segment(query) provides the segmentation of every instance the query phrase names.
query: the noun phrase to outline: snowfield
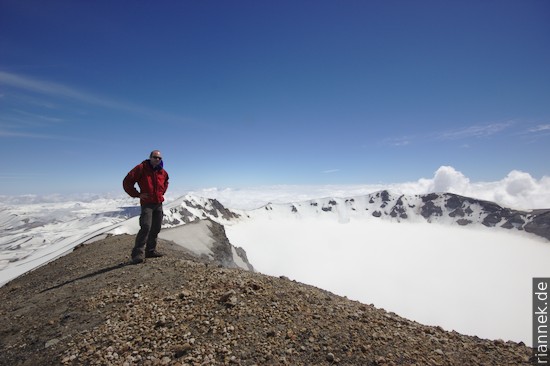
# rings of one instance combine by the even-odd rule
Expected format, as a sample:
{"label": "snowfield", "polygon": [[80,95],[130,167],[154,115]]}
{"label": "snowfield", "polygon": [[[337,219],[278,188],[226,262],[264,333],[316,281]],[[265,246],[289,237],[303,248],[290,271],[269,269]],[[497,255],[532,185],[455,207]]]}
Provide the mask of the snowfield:
{"label": "snowfield", "polygon": [[114,228],[120,223],[139,213],[139,207],[136,207],[136,201],[128,198],[120,199],[95,199],[88,202],[68,202],[32,203],[5,205],[0,206],[0,287],[12,279],[53,260],[71,251],[75,246]]}

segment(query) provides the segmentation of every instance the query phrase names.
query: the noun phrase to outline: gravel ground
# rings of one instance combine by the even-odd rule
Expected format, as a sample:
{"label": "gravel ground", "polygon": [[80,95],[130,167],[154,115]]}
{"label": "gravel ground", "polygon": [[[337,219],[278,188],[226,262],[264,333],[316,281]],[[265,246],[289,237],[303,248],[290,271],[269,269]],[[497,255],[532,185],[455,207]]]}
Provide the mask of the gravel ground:
{"label": "gravel ground", "polygon": [[7,284],[0,289],[0,365],[462,365],[528,365],[533,350],[520,343],[485,340],[419,324],[370,305],[359,303],[283,277],[277,278],[239,269],[223,268],[216,262],[199,259],[169,242],[159,244],[166,257],[151,259],[140,265],[129,265],[127,261],[135,236],[124,235],[111,237],[79,247],[74,251]]}

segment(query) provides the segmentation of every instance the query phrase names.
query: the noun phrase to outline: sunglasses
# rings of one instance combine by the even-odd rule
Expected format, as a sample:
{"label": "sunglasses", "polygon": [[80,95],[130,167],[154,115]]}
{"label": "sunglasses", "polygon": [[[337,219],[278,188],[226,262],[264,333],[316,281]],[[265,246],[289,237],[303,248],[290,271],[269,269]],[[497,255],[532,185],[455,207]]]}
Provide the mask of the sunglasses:
{"label": "sunglasses", "polygon": [[162,160],[162,157],[157,156],[153,156],[150,158],[155,159]]}

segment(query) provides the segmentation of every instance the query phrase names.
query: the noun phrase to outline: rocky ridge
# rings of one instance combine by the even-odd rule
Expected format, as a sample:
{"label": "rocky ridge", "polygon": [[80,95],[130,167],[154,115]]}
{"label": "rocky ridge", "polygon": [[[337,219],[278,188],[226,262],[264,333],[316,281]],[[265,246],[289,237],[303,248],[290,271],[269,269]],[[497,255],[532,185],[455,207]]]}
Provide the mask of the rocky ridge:
{"label": "rocky ridge", "polygon": [[224,207],[219,201],[215,199],[186,195],[166,205],[164,209],[164,216],[163,227],[167,228],[180,226],[195,221],[209,219],[219,223],[224,224],[241,217],[241,213]]}
{"label": "rocky ridge", "polygon": [[341,222],[346,222],[353,218],[376,218],[390,220],[397,222],[408,221],[420,221],[464,226],[469,225],[476,225],[522,231],[536,235],[550,240],[550,209],[523,211],[502,207],[496,203],[458,195],[450,193],[434,193],[422,195],[397,195],[385,190],[364,196],[345,198],[327,198],[284,204],[269,204],[258,209],[246,212],[241,216],[250,218],[263,216],[286,215],[301,217],[335,217]]}
{"label": "rocky ridge", "polygon": [[192,254],[202,259],[211,260],[224,267],[231,268],[242,268],[248,270],[255,270],[248,260],[246,253],[242,248],[233,246],[230,242],[226,235],[224,226],[209,219],[198,220],[182,225],[166,228],[160,232],[159,238],[174,242]]}
{"label": "rocky ridge", "polygon": [[130,235],[119,235],[77,247],[75,251],[12,281],[0,289],[0,323],[0,365],[302,365],[528,365],[533,350],[520,343],[486,340],[419,324],[370,305],[352,301],[317,288],[298,283],[287,278],[275,278],[236,268],[224,268],[218,262],[197,257],[173,243],[163,241],[158,245],[167,256],[148,260],[142,265],[128,265],[127,258],[135,238]]}

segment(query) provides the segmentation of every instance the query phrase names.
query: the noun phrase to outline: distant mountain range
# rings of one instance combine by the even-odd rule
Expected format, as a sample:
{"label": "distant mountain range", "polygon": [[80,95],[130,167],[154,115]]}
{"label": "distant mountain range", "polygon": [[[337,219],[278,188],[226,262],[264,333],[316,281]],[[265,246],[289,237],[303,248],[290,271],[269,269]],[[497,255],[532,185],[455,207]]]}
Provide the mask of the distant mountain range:
{"label": "distant mountain range", "polygon": [[[221,225],[216,231],[223,231],[223,225],[230,225],[239,221],[265,217],[273,219],[284,218],[329,218],[344,223],[354,220],[388,220],[394,222],[423,222],[465,226],[477,225],[528,233],[550,240],[550,209],[523,211],[503,207],[495,203],[448,193],[436,193],[421,195],[398,195],[384,190],[367,195],[345,198],[335,198],[329,197],[298,202],[270,204],[251,210],[238,210],[227,208],[215,199],[187,195],[165,204],[163,228],[169,229],[193,222],[208,219]],[[107,233],[124,233],[135,234],[139,228],[137,217],[140,208],[127,199],[119,200],[100,200],[89,202],[68,202],[50,205],[18,206],[0,207],[0,284],[69,252],[76,246]],[[218,235],[215,242],[223,244],[224,250],[234,255],[219,261],[238,262],[247,267],[246,253]]]}
{"label": "distant mountain range", "polygon": [[233,221],[252,219],[259,217],[331,217],[343,223],[353,219],[375,218],[397,222],[425,222],[464,226],[475,225],[527,232],[550,240],[550,209],[541,209],[529,211],[522,211],[503,207],[493,202],[447,193],[434,193],[422,195],[397,195],[384,190],[367,195],[347,198],[324,198],[292,203],[276,204],[271,203],[254,210],[234,210],[226,208],[218,200],[191,196],[185,196],[171,203],[165,210],[164,226],[172,227],[203,219],[210,219],[221,224],[229,224]]}

